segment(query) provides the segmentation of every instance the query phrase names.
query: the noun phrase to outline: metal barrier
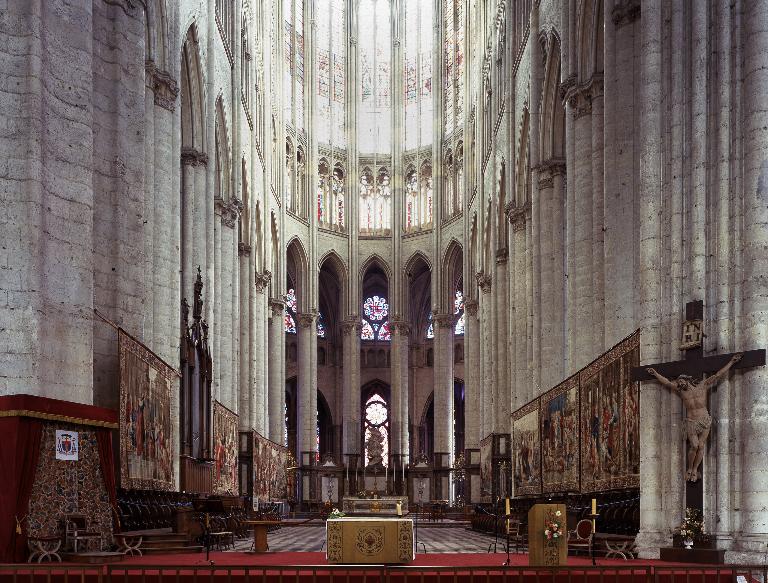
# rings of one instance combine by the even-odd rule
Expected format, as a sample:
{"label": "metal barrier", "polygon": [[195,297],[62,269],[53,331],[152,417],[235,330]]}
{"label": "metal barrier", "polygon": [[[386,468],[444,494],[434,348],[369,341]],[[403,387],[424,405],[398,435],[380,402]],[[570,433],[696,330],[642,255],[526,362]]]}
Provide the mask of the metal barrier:
{"label": "metal barrier", "polygon": [[642,565],[580,566],[549,568],[514,566],[433,566],[343,565],[162,565],[116,564],[100,566],[54,564],[41,565],[0,565],[0,583],[211,583],[215,581],[253,583],[298,583],[302,581],[317,583],[372,583],[376,582],[399,583],[468,582],[501,583],[768,583],[768,566],[662,566]]}

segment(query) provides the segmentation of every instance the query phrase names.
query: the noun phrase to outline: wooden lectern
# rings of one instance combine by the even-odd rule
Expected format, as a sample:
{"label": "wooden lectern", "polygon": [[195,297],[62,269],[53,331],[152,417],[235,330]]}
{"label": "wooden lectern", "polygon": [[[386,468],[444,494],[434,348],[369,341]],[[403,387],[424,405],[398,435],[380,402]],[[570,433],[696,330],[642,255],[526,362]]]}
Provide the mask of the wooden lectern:
{"label": "wooden lectern", "polygon": [[[536,504],[528,512],[529,566],[561,566],[567,564],[567,531],[566,508],[564,504]],[[559,522],[562,535],[558,538],[548,539],[545,534],[548,523],[554,520]],[[556,511],[560,511],[560,516],[556,516]]]}

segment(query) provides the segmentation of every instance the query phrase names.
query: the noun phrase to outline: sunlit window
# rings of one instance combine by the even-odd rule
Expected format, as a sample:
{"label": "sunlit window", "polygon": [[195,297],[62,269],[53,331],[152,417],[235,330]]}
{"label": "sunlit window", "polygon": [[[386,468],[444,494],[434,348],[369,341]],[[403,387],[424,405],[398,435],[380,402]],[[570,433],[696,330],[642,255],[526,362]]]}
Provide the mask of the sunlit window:
{"label": "sunlit window", "polygon": [[465,325],[464,300],[463,292],[461,290],[457,290],[455,294],[454,305],[454,315],[458,316],[454,329],[455,335],[464,335]]}
{"label": "sunlit window", "polygon": [[389,312],[389,307],[386,298],[378,295],[374,295],[367,298],[363,305],[363,319],[361,329],[361,340],[372,340],[389,341],[391,337],[390,327],[388,318]]}
{"label": "sunlit window", "polygon": [[388,466],[389,456],[389,415],[388,402],[376,392],[366,401],[364,421],[364,439],[365,461],[366,466],[373,462],[379,462],[379,455],[382,465]]}
{"label": "sunlit window", "polygon": [[296,334],[296,328],[297,306],[295,291],[292,287],[288,291],[285,297],[284,319],[285,323],[285,332],[288,333]]}

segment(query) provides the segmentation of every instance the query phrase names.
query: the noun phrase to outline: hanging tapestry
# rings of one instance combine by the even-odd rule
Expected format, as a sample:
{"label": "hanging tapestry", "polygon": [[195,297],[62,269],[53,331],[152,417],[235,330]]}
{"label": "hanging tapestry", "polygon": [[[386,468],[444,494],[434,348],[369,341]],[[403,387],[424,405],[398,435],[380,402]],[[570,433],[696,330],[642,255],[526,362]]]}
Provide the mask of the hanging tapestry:
{"label": "hanging tapestry", "polygon": [[512,414],[513,461],[514,465],[514,491],[516,496],[541,493],[541,458],[539,424],[539,399],[536,399]]}
{"label": "hanging tapestry", "polygon": [[238,495],[238,415],[234,413],[217,401],[214,401],[213,410],[213,441],[214,463],[213,494]]}
{"label": "hanging tapestry", "polygon": [[287,471],[288,457],[288,448],[277,444],[254,432],[253,467],[254,498],[262,501],[279,500],[285,500],[289,498],[289,494],[292,490],[288,483],[289,475],[294,474]]}
{"label": "hanging tapestry", "polygon": [[480,446],[480,495],[484,501],[490,501],[492,496],[492,487],[493,473],[492,469],[493,439],[493,433],[481,441]]}
{"label": "hanging tapestry", "polygon": [[542,493],[571,492],[579,491],[580,452],[579,447],[579,378],[578,373],[541,396],[540,426],[542,461]]}
{"label": "hanging tapestry", "polygon": [[121,487],[128,489],[144,489],[175,490],[172,458],[173,446],[173,433],[171,421],[171,391],[178,373],[142,344],[120,329],[118,333],[119,372],[120,384],[120,469]]}
{"label": "hanging tapestry", "polygon": [[639,487],[639,383],[631,381],[631,370],[640,363],[639,344],[639,331],[618,344],[580,372],[581,442],[582,451],[581,470],[581,487],[583,492],[632,487]]}

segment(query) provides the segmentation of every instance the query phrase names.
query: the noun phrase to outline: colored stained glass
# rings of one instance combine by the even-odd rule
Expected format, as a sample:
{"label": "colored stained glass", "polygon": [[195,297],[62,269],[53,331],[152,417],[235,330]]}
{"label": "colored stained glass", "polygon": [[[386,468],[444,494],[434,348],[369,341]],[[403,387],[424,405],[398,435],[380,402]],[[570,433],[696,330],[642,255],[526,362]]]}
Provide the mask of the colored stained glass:
{"label": "colored stained glass", "polygon": [[374,332],[372,327],[370,323],[364,320],[363,320],[361,328],[361,340],[374,340]]}
{"label": "colored stained glass", "polygon": [[289,289],[285,297],[284,321],[285,325],[285,332],[295,334],[296,332],[296,322],[295,318],[297,311],[296,295],[294,289]]}
{"label": "colored stained glass", "polygon": [[388,320],[381,325],[381,326],[378,332],[378,340],[385,341],[389,341],[391,338],[390,326]]}
{"label": "colored stained glass", "polygon": [[426,332],[426,338],[429,339],[433,339],[434,337],[434,331],[433,314],[431,311],[428,316],[428,326]]}
{"label": "colored stained glass", "polygon": [[319,313],[316,325],[317,332],[317,336],[321,338],[326,338],[326,330],[322,313]]}
{"label": "colored stained glass", "polygon": [[454,315],[460,315],[455,325],[454,331],[455,335],[464,335],[465,327],[464,298],[462,290],[457,290],[455,295],[454,304]]}
{"label": "colored stained glass", "polygon": [[369,398],[366,402],[364,423],[364,439],[365,465],[369,465],[373,452],[369,452],[368,445],[371,439],[372,434],[377,433],[381,436],[380,441],[382,446],[381,451],[381,461],[383,465],[388,466],[389,458],[389,412],[388,405],[382,396],[377,393]]}
{"label": "colored stained glass", "polygon": [[284,316],[285,328],[285,332],[295,334],[296,332],[296,328],[295,321],[292,315],[286,313]]}
{"label": "colored stained glass", "polygon": [[375,295],[366,300],[364,304],[364,313],[367,318],[374,321],[380,321],[388,316],[388,305],[385,298]]}

